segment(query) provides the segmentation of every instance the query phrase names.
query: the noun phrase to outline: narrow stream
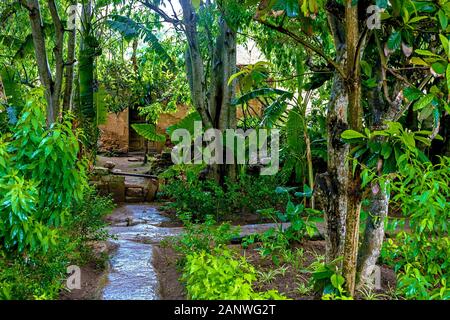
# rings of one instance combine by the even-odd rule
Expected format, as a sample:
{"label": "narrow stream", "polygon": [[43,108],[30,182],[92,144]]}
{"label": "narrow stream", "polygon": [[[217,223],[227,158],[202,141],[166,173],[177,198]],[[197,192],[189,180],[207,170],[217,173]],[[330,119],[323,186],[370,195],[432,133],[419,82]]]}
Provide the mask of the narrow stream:
{"label": "narrow stream", "polygon": [[[101,298],[105,300],[158,300],[158,282],[157,275],[152,264],[152,258],[153,246],[168,236],[173,236],[179,234],[183,228],[165,228],[157,226],[161,223],[169,219],[159,214],[158,209],[149,204],[137,204],[133,205],[129,204],[119,208],[112,215],[120,216],[109,228],[110,233],[118,238],[111,241],[117,244],[117,248],[110,258],[110,268],[108,276],[108,281],[103,289]],[[256,233],[260,233],[270,228],[279,226],[272,224],[253,224],[241,226],[241,236]],[[284,229],[289,224],[282,224]]]}
{"label": "narrow stream", "polygon": [[169,219],[160,215],[154,206],[142,204],[136,205],[126,205],[125,209],[132,214],[126,222],[117,223],[109,228],[110,233],[116,236],[117,240],[111,240],[119,246],[110,259],[110,271],[108,275],[108,282],[104,288],[102,294],[102,300],[154,300],[158,299],[158,283],[157,276],[152,264],[152,246],[168,236],[175,235],[179,232],[179,228],[166,228],[158,227],[158,224]]}

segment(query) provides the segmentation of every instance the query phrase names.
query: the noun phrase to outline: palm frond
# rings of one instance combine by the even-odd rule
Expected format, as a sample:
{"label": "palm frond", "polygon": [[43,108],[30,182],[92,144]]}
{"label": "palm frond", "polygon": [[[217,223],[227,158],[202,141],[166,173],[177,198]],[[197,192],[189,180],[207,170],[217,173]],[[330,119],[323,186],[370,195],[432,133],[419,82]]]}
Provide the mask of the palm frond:
{"label": "palm frond", "polygon": [[292,98],[293,96],[294,95],[290,92],[284,90],[273,88],[260,88],[255,90],[254,90],[245,94],[234,100],[232,104],[235,105],[241,105],[246,103],[256,98],[261,97],[272,97],[280,95],[286,95],[286,98]]}
{"label": "palm frond", "polygon": [[285,114],[287,109],[287,105],[284,101],[290,96],[287,94],[282,94],[282,95],[273,101],[271,105],[267,107],[264,111],[263,120],[262,118],[261,124],[262,126],[270,128],[274,126],[277,122],[279,122],[281,117]]}
{"label": "palm frond", "polygon": [[106,21],[106,23],[109,27],[115,31],[120,33],[126,40],[129,40],[137,38],[141,38],[145,42],[146,42],[157,52],[159,56],[171,66],[173,67],[174,63],[173,61],[165,49],[164,49],[156,35],[148,28],[143,24],[137,22],[125,16],[117,15],[111,15],[110,17],[111,19]]}
{"label": "palm frond", "polygon": [[156,142],[164,142],[167,140],[166,139],[165,135],[157,133],[156,128],[156,126],[151,124],[131,124],[132,128],[141,136],[148,140]]}

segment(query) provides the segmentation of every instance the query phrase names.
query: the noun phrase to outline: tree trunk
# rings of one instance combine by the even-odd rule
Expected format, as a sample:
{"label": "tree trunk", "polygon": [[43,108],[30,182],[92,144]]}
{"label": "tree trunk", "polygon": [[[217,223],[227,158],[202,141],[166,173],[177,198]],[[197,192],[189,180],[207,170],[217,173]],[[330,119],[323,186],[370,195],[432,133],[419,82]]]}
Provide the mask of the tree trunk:
{"label": "tree trunk", "polygon": [[[362,94],[361,96],[360,59],[358,49],[360,37],[358,25],[358,5],[353,3],[353,0],[346,0],[345,5],[346,40],[347,48],[347,90],[349,99],[348,110],[348,117],[349,129],[360,132],[362,129],[362,122],[363,116],[361,102]],[[343,276],[346,280],[345,285],[348,293],[353,296],[355,288],[357,261],[358,249],[360,213],[362,196],[361,191],[359,174],[358,170],[353,174],[350,170],[348,174],[349,182],[347,192],[348,196],[347,201],[347,212],[345,242],[344,249],[343,272]]]}
{"label": "tree trunk", "polygon": [[29,13],[29,18],[31,26],[36,61],[40,80],[45,89],[45,96],[47,103],[47,125],[50,126],[56,119],[56,114],[57,106],[54,105],[55,101],[53,94],[54,83],[52,77],[47,55],[44,31],[43,30],[43,23],[41,13],[40,5],[38,0],[24,0],[20,3],[28,9]]}
{"label": "tree trunk", "polygon": [[[211,92],[208,94],[209,98],[209,112],[213,120],[213,127],[219,129],[224,136],[226,129],[235,129],[237,124],[236,117],[236,109],[231,103],[235,95],[235,80],[228,86],[228,80],[236,71],[236,33],[231,29],[223,18],[220,18],[219,27],[221,31],[216,41],[216,47],[215,56],[212,61],[211,76]],[[236,164],[221,164],[216,167],[219,183],[223,184],[225,177],[234,180],[236,176]],[[225,146],[223,158],[226,159],[226,146]]]}
{"label": "tree trunk", "polygon": [[[65,73],[65,85],[63,103],[63,110],[67,111],[73,109],[73,94],[74,72],[75,57],[76,35],[77,30],[75,24],[73,30],[68,30],[67,53],[67,63]],[[72,0],[70,5],[77,5],[77,0]]]}
{"label": "tree trunk", "polygon": [[[317,198],[323,208],[325,221],[326,259],[328,263],[343,255],[344,241],[346,227],[345,223],[347,214],[347,209],[348,167],[346,164],[346,160],[349,154],[349,146],[342,141],[341,136],[342,132],[348,129],[347,117],[348,99],[348,94],[346,89],[344,80],[339,73],[335,70],[328,109],[327,120],[328,144],[327,155],[328,153],[327,169],[326,173],[317,175],[315,186],[316,186]],[[336,62],[342,65],[345,65],[347,57],[343,27],[338,18],[329,13],[328,17],[330,28],[333,34],[336,51]]]}
{"label": "tree trunk", "polygon": [[[388,214],[389,199],[387,193],[386,186],[381,186],[378,184],[372,186],[369,195],[369,199],[370,203],[367,210],[369,215],[365,224],[365,228],[358,254],[357,277],[356,289],[361,289],[367,285],[370,289],[373,285],[371,277],[375,269],[381,250],[384,238],[384,222]],[[388,118],[389,103],[383,95],[383,84],[382,65],[380,60],[374,68],[379,71],[376,75],[378,84],[377,87],[369,89],[364,94],[371,109],[371,116],[369,124],[372,130],[381,130],[385,128],[383,121],[388,120],[393,120]],[[382,167],[383,163],[381,158],[378,163],[378,175],[382,175]],[[380,143],[384,141],[384,137],[377,137]]]}
{"label": "tree trunk", "polygon": [[87,1],[83,6],[81,17],[82,27],[80,48],[79,55],[79,68],[78,72],[79,84],[79,107],[86,138],[85,144],[92,156],[95,154],[96,150],[98,135],[98,130],[96,120],[96,110],[94,102],[94,73],[95,65],[94,67],[95,58],[98,54],[98,41],[93,35],[91,22],[92,16],[92,5],[91,1]]}
{"label": "tree trunk", "polygon": [[385,186],[379,186],[378,184],[372,187],[370,197],[369,215],[367,218],[364,234],[358,256],[357,288],[360,288],[366,285],[371,285],[371,276],[375,269],[376,263],[379,257],[384,237],[384,222],[388,214],[388,207],[389,201]]}
{"label": "tree trunk", "polygon": [[184,32],[186,36],[188,44],[186,64],[187,64],[186,70],[187,69],[189,81],[191,88],[191,96],[194,107],[200,115],[202,119],[203,125],[207,128],[213,127],[212,120],[206,104],[206,89],[203,60],[201,56],[200,47],[198,36],[197,23],[197,16],[193,8],[190,0],[179,0],[183,11],[183,16]]}
{"label": "tree trunk", "polygon": [[[217,129],[224,133],[226,129],[232,128],[236,128],[236,108],[230,104],[235,94],[235,81],[228,86],[228,80],[236,71],[236,32],[230,28],[222,16],[219,21],[219,33],[214,45],[214,55],[211,60],[211,71],[208,91],[206,87],[207,79],[205,78],[204,61],[201,55],[197,27],[197,14],[193,8],[190,0],[180,0],[183,11],[183,15],[184,31],[188,42],[186,66],[193,104],[200,116],[204,127]],[[236,164],[212,164],[209,169],[209,177],[217,181],[218,183],[223,184],[225,176],[235,179],[236,173]]]}

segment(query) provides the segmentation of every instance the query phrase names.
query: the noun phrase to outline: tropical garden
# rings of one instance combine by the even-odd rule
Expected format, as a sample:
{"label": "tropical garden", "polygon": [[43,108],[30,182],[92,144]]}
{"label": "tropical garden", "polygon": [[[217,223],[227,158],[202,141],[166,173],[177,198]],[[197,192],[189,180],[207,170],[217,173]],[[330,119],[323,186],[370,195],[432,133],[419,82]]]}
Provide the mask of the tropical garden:
{"label": "tropical garden", "polygon": [[[0,10],[0,300],[53,300],[64,299],[323,300],[450,300],[450,67],[450,3],[445,0],[92,0],[2,0]],[[101,141],[110,120],[134,111],[141,122],[128,124],[145,142],[139,153],[104,152]],[[175,161],[181,131],[185,134],[183,156],[195,154],[201,158]],[[176,114],[181,106],[188,112],[161,129],[162,118]],[[111,185],[124,182],[119,198]],[[169,164],[160,166],[163,155],[173,154]],[[266,154],[255,153],[267,137]],[[149,184],[156,186],[151,197],[145,196]],[[227,140],[229,131],[245,133]],[[277,170],[268,174],[265,168],[269,163]],[[143,192],[142,202],[130,194]],[[137,185],[134,179],[142,179],[147,185]],[[241,141],[241,150],[235,150],[236,141]],[[213,147],[227,143],[225,150]]]}

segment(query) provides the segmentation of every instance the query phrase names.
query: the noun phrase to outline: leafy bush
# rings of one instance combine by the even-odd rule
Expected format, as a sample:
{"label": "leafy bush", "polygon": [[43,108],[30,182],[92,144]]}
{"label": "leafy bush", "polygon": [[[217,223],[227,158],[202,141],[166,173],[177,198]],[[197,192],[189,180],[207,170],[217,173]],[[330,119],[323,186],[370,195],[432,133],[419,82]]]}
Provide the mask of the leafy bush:
{"label": "leafy bush", "polygon": [[212,216],[206,216],[204,223],[193,223],[191,215],[186,213],[181,216],[184,226],[184,233],[174,241],[174,248],[178,251],[187,254],[193,251],[203,251],[210,252],[213,247],[228,243],[234,238],[239,236],[239,228],[232,228],[230,224],[224,223],[218,225]]}
{"label": "leafy bush", "polygon": [[408,218],[411,231],[400,231],[394,240],[390,239],[385,244],[383,251],[383,259],[394,267],[397,273],[398,281],[397,285],[399,293],[409,299],[450,299],[450,288],[448,284],[450,277],[450,238],[448,234],[448,224],[450,220],[450,188],[448,183],[450,179],[450,158],[444,157],[436,166],[429,163],[421,163],[413,153],[403,156],[399,170],[398,179],[392,183],[392,190],[394,194],[393,200],[401,209],[404,216]]}
{"label": "leafy bush", "polygon": [[272,177],[267,176],[255,177],[243,175],[238,178],[236,182],[227,181],[224,187],[220,187],[216,182],[209,180],[200,182],[196,176],[187,176],[186,181],[180,180],[174,180],[164,186],[163,190],[164,194],[169,196],[174,202],[169,206],[183,212],[188,211],[193,213],[196,218],[203,219],[208,215],[215,215],[217,219],[222,218],[227,215],[246,213],[254,213],[259,209],[265,208],[278,207],[284,204],[286,200],[286,196],[275,192],[277,185],[276,180]]}
{"label": "leafy bush", "polygon": [[57,298],[66,278],[66,268],[71,264],[69,257],[74,252],[76,248],[69,238],[60,237],[57,243],[45,254],[31,254],[26,256],[16,255],[6,255],[0,251],[0,300],[9,299],[19,300],[32,299],[53,299]]}
{"label": "leafy bush", "polygon": [[[317,231],[316,223],[323,220],[320,211],[305,207],[304,203],[295,204],[288,193],[296,188],[289,188],[277,187],[275,191],[278,194],[284,194],[288,199],[286,207],[284,211],[276,210],[274,208],[259,210],[260,214],[272,220],[278,226],[275,228],[271,228],[261,234],[251,235],[246,237],[243,242],[243,246],[246,247],[258,240],[261,242],[259,250],[263,257],[271,255],[273,262],[277,265],[280,263],[279,254],[285,251],[293,241],[301,241],[307,236],[312,237]],[[311,191],[305,186],[305,192],[296,192],[295,195],[303,197],[311,197]],[[288,227],[284,228],[282,223],[289,223]]]}
{"label": "leafy bush", "polygon": [[109,236],[104,228],[106,224],[102,217],[112,209],[112,199],[98,196],[94,189],[87,189],[80,204],[71,209],[71,214],[65,223],[64,228],[59,228],[57,240],[48,250],[45,255],[38,252],[23,255],[0,251],[0,300],[5,299],[53,299],[57,298],[66,278],[66,268],[72,264],[81,265],[88,261],[92,261],[91,251],[88,240],[104,240]]}
{"label": "leafy bush", "polygon": [[72,262],[83,264],[94,259],[91,248],[89,245],[92,241],[106,241],[110,236],[106,228],[107,224],[103,217],[107,214],[110,213],[114,206],[113,200],[109,197],[100,196],[94,188],[89,188],[85,190],[83,197],[83,201],[71,209],[71,214],[67,220],[64,227],[64,232],[67,238],[71,239],[71,242],[75,244],[79,257],[72,257]]}
{"label": "leafy bush", "polygon": [[276,300],[287,299],[275,290],[263,292],[255,292],[252,286],[258,277],[255,268],[246,261],[245,257],[235,258],[233,252],[223,247],[218,247],[211,253],[204,251],[195,251],[186,256],[186,262],[182,279],[185,282],[188,295],[190,299],[207,300],[227,299],[238,300],[252,300],[271,299]]}
{"label": "leafy bush", "polygon": [[85,160],[78,160],[79,146],[78,138],[81,133],[72,128],[70,116],[46,129],[44,109],[38,104],[28,102],[12,130],[12,135],[5,135],[0,138],[0,299],[53,299],[57,297],[66,277],[66,269],[70,264],[84,261],[88,252],[87,241],[104,239],[107,235],[103,228],[103,215],[111,206],[111,200],[98,197],[93,190],[88,189]]}
{"label": "leafy bush", "polygon": [[78,140],[72,129],[71,122],[67,119],[61,123],[55,123],[50,129],[46,129],[43,107],[28,102],[13,131],[13,135],[0,141],[0,209],[0,237],[3,248],[10,251],[17,250],[21,252],[27,250],[33,252],[40,250],[46,252],[51,245],[55,245],[57,237],[57,231],[52,228],[61,225],[69,213],[70,208],[82,200],[83,192],[87,185],[86,167],[84,162],[78,160]]}

